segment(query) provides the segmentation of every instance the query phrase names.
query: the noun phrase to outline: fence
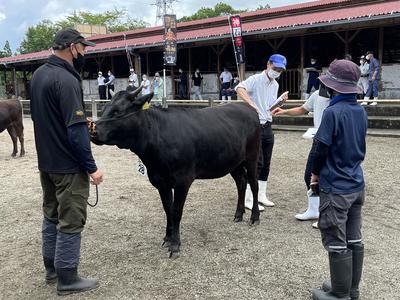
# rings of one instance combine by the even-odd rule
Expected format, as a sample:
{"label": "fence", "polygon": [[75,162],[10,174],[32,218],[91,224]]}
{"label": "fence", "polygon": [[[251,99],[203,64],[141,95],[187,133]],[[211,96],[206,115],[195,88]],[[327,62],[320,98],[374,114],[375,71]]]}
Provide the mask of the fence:
{"label": "fence", "polygon": [[[229,102],[229,101],[214,100],[211,99],[207,100],[167,100],[168,106],[173,107],[196,107],[200,108],[205,107],[210,107],[224,103]],[[104,105],[110,102],[110,100],[101,100],[98,99],[94,100],[84,100],[86,112],[94,119],[97,119]],[[26,116],[30,115],[30,109],[29,105],[31,100],[20,100],[21,104],[22,103],[24,115]],[[400,105],[400,99],[391,99],[387,100],[370,100],[375,101],[381,104],[393,104]],[[287,100],[285,104],[296,105],[294,104],[301,105],[306,101],[304,100]],[[230,102],[241,101],[243,100],[231,100]],[[365,100],[358,100],[358,102],[362,102]]]}

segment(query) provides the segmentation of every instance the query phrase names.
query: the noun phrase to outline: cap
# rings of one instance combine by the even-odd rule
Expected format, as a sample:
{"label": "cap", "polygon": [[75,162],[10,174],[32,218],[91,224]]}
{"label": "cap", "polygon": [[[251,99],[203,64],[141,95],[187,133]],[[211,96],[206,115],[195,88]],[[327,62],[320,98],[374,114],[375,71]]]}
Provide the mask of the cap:
{"label": "cap", "polygon": [[71,43],[80,43],[86,46],[95,46],[96,44],[87,40],[76,30],[71,28],[66,28],[68,29],[63,29],[58,32],[57,33],[54,40],[53,47],[51,47],[55,50],[61,50],[66,48],[70,46]]}
{"label": "cap", "polygon": [[100,75],[102,75],[102,72],[100,71],[97,73]]}
{"label": "cap", "polygon": [[356,64],[351,61],[347,60],[336,60],[331,63],[327,72],[325,75],[320,75],[319,79],[324,85],[340,93],[345,94],[361,93],[362,92],[361,88],[357,84],[361,74],[360,68]]}
{"label": "cap", "polygon": [[286,69],[287,61],[286,57],[282,55],[278,54],[273,54],[275,55],[270,56],[269,60],[275,67],[280,68]]}

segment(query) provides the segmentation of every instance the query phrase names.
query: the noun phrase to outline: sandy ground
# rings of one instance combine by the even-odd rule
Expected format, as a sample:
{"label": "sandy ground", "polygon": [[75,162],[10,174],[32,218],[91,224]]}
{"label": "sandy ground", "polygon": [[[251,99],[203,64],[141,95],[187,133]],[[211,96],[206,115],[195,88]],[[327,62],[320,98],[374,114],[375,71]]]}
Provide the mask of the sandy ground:
{"label": "sandy ground", "polygon": [[[295,221],[294,214],[304,210],[306,204],[303,171],[311,142],[301,139],[299,133],[279,132],[276,137],[269,187],[269,196],[277,205],[261,214],[261,225],[252,229],[245,222],[237,224],[232,222],[236,204],[236,190],[230,175],[217,180],[195,181],[189,193],[182,220],[182,244],[180,257],[172,261],[161,244],[165,228],[165,217],[157,191],[147,180],[136,171],[137,157],[130,152],[107,146],[93,147],[96,160],[105,175],[105,182],[100,187],[100,203],[95,209],[89,208],[87,227],[84,232],[80,270],[82,274],[99,278],[101,285],[99,289],[79,295],[65,297],[68,299],[310,299],[310,289],[319,285],[328,275],[327,255],[321,244],[319,231],[311,228],[311,222]],[[0,299],[56,299],[55,286],[44,284],[44,274],[41,259],[41,194],[31,120],[25,118],[26,157],[13,159],[9,156],[12,150],[11,140],[5,131],[0,136]],[[367,183],[367,198],[364,210],[364,230],[366,249],[364,274],[361,286],[362,299],[400,299],[399,235],[400,223],[399,213],[400,175],[399,153],[400,139],[369,137],[365,171]],[[251,215],[247,211],[245,221]],[[94,201],[94,192],[89,200]]]}

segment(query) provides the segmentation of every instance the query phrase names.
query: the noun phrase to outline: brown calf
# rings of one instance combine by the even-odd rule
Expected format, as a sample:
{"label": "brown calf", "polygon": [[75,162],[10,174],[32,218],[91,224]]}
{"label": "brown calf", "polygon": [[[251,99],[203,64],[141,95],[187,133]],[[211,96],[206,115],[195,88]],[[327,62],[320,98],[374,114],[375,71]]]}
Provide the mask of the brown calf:
{"label": "brown calf", "polygon": [[22,110],[22,104],[17,100],[0,100],[0,133],[6,129],[10,135],[13,143],[13,151],[11,156],[15,157],[18,151],[17,139],[18,137],[21,145],[20,157],[21,156],[25,155],[24,142]]}

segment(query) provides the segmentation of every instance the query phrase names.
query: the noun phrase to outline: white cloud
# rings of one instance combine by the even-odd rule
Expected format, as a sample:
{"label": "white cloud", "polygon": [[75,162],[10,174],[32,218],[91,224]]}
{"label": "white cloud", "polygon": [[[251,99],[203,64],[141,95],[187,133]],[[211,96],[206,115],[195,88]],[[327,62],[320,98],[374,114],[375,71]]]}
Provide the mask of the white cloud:
{"label": "white cloud", "polygon": [[6,19],[6,15],[4,13],[0,12],[0,24]]}

